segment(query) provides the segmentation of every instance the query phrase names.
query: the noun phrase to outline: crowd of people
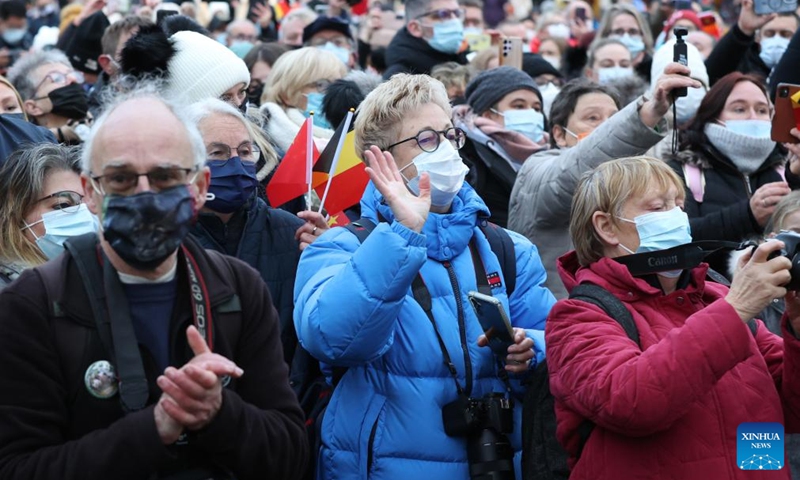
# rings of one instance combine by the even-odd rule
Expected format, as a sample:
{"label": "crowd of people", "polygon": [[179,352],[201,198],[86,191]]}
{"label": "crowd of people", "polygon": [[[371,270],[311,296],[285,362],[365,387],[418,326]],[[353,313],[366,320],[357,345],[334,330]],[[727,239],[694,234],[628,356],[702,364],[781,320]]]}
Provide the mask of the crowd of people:
{"label": "crowd of people", "polygon": [[[0,0],[0,407],[0,479],[471,479],[800,478],[800,15],[800,10],[752,0],[595,0],[383,0],[237,1]],[[740,424],[782,424],[785,460],[744,464],[737,456]]]}

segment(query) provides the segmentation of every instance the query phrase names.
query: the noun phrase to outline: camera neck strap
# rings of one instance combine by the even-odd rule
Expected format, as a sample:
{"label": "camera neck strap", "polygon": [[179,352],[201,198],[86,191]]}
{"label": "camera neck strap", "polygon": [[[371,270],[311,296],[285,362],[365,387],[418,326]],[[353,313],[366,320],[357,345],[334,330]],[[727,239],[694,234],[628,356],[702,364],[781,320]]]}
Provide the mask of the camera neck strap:
{"label": "camera neck strap", "polygon": [[724,241],[699,241],[677,246],[669,249],[651,252],[633,254],[614,258],[617,262],[626,266],[631,274],[636,276],[668,271],[691,269],[697,267],[709,255],[721,250],[741,250],[755,245],[750,242],[739,243]]}
{"label": "camera neck strap", "polygon": [[[131,316],[127,297],[117,271],[96,243],[96,238],[82,237],[69,240],[64,244],[70,252],[83,281],[103,346],[115,365],[119,383],[120,401],[126,412],[133,412],[145,408],[149,395],[149,387]],[[185,261],[190,288],[194,324],[211,349],[213,349],[213,333],[207,289],[194,257],[186,248],[182,247],[181,251]]]}

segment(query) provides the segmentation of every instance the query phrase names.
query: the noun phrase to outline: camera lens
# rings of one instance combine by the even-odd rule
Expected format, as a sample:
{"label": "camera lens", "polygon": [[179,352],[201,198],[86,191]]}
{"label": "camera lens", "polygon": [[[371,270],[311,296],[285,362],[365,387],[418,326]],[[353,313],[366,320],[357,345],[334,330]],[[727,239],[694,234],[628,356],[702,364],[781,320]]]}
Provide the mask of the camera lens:
{"label": "camera lens", "polygon": [[789,89],[785,87],[783,88],[781,88],[779,94],[781,98],[787,98],[789,95]]}
{"label": "camera lens", "polygon": [[471,480],[515,480],[513,461],[514,452],[506,435],[497,433],[492,429],[483,429],[476,437],[468,439],[467,453],[468,453],[470,476]]}

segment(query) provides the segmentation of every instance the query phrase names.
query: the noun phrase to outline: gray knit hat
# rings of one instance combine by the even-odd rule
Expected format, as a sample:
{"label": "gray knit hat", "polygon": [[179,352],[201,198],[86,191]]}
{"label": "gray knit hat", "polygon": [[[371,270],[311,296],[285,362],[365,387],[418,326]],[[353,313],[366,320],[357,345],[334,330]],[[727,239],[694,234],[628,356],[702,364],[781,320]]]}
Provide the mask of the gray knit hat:
{"label": "gray knit hat", "polygon": [[521,70],[508,66],[504,66],[482,72],[470,82],[466,88],[465,94],[467,102],[476,114],[482,114],[496,104],[506,95],[514,91],[522,89],[528,89],[540,96],[536,84],[530,76]]}

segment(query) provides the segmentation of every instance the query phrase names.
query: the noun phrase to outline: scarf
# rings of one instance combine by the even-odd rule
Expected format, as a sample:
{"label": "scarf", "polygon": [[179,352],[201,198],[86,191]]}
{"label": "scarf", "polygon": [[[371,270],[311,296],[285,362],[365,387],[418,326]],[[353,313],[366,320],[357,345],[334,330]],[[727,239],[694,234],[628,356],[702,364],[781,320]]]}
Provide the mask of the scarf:
{"label": "scarf", "polygon": [[775,148],[776,144],[771,138],[760,138],[743,135],[733,132],[716,123],[707,123],[703,131],[712,145],[734,164],[740,172],[748,176],[760,168]]}

